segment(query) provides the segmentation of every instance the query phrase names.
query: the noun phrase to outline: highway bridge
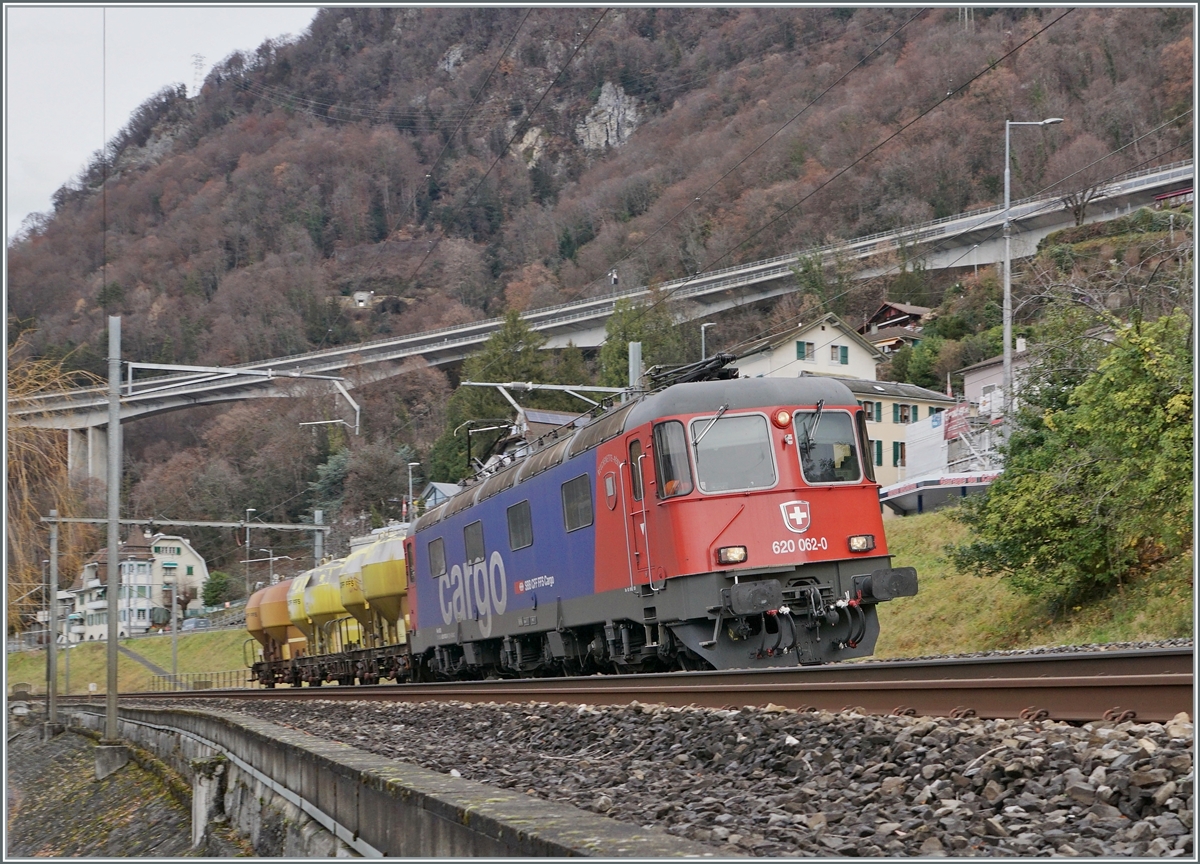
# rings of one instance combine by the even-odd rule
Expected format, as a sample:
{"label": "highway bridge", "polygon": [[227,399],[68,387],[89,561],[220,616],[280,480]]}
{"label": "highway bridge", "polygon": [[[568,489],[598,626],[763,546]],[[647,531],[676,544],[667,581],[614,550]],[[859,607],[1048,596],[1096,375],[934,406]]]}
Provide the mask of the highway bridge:
{"label": "highway bridge", "polygon": [[[316,385],[332,390],[332,382],[306,382],[300,375],[340,376],[354,369],[361,380],[375,380],[402,372],[402,361],[417,357],[434,366],[455,363],[475,352],[502,323],[501,317],[467,324],[376,340],[209,371],[140,379],[122,388],[121,415],[122,421],[189,407],[252,398],[279,398]],[[1003,206],[971,211],[918,225],[669,281],[658,287],[673,298],[680,321],[703,318],[728,309],[784,295],[797,289],[794,269],[803,260],[858,262],[860,279],[895,272],[894,265],[878,265],[879,258],[903,249],[906,260],[920,261],[927,270],[996,263],[1003,256]],[[71,430],[68,459],[74,469],[86,468],[88,475],[103,478],[108,396],[105,386],[45,395],[21,405],[9,405],[9,421],[31,426]],[[618,299],[643,300],[650,292],[643,286],[528,312],[523,316],[530,326],[548,337],[547,347],[597,347],[604,341],[605,325]],[[1126,175],[1109,182],[1089,206],[1088,222],[1103,221],[1153,203],[1156,195],[1193,184],[1194,166],[1190,160]],[[1045,235],[1073,224],[1073,217],[1058,195],[1024,199],[1011,205],[1013,258],[1031,256]]]}

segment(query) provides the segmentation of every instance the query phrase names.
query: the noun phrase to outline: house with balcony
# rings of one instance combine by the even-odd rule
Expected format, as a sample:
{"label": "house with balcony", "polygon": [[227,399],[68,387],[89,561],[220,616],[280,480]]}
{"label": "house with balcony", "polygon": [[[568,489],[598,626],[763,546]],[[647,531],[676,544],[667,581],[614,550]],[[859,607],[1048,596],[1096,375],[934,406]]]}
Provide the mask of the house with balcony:
{"label": "house with balcony", "polygon": [[[120,578],[118,601],[118,633],[121,638],[147,633],[152,627],[166,624],[170,618],[170,604],[176,584],[181,592],[190,590],[196,598],[208,576],[208,569],[202,558],[183,537],[161,534],[133,536],[118,546],[117,562]],[[108,551],[105,547],[90,558],[66,593],[74,600],[68,637],[73,642],[106,639],[108,634]],[[189,604],[199,607],[197,598]]]}
{"label": "house with balcony", "polygon": [[873,380],[877,364],[885,359],[885,355],[866,340],[837,315],[829,313],[809,323],[796,326],[784,333],[761,341],[751,346],[738,362],[739,374],[744,377],[796,377],[807,374]]}
{"label": "house with balcony", "polygon": [[[906,430],[904,474],[881,488],[881,499],[889,512],[900,515],[923,513],[946,506],[973,494],[983,494],[1002,470],[1003,464],[999,452],[1004,415],[1003,356],[997,356],[958,370],[964,380],[964,400],[940,416],[922,418]],[[1018,406],[1022,384],[1028,374],[1030,355],[1024,338],[1017,338],[1013,359],[1013,401]]]}

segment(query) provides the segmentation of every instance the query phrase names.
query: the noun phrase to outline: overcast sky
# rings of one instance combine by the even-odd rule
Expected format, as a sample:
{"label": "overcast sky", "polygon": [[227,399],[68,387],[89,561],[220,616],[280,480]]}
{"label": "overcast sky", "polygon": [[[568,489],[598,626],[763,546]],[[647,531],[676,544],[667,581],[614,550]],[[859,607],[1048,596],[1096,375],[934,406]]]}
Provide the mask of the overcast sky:
{"label": "overcast sky", "polygon": [[196,78],[193,55],[203,56],[202,78],[217,63],[238,49],[256,49],[265,39],[302,34],[316,13],[318,6],[206,6],[63,7],[37,6],[5,6],[5,237],[13,237],[28,214],[51,209],[51,194],[81,171],[91,157],[127,123],[133,110],[164,86],[185,83],[191,96]]}

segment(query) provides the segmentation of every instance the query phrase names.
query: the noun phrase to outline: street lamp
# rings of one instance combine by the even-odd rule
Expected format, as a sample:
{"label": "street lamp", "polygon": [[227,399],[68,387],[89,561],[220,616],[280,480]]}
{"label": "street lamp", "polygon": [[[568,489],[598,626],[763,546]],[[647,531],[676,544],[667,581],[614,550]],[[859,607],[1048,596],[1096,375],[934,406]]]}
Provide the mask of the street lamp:
{"label": "street lamp", "polygon": [[411,522],[415,506],[413,498],[413,468],[421,466],[419,462],[407,462],[409,486],[408,507],[408,521]]}
{"label": "street lamp", "polygon": [[171,687],[172,691],[177,690],[178,674],[178,631],[179,627],[177,619],[178,601],[178,575],[174,573],[168,574],[164,573],[163,579],[164,589],[169,584],[171,588],[171,613],[170,617],[172,640],[172,672]]}
{"label": "street lamp", "polygon": [[256,508],[246,508],[245,513],[245,547],[246,551],[245,572],[245,577],[246,593],[247,599],[250,595],[250,549],[249,545],[250,541],[250,528],[249,521],[251,513],[256,512]]}
{"label": "street lamp", "polygon": [[703,323],[700,328],[701,344],[701,353],[702,355],[701,360],[706,359],[705,330],[710,327],[715,326],[715,323],[710,322],[708,323]]}
{"label": "street lamp", "polygon": [[1011,244],[1010,199],[1010,148],[1011,126],[1045,126],[1063,123],[1063,118],[1053,117],[1038,121],[1006,121],[1005,141],[1004,194],[1003,236],[1004,240],[1003,296],[1003,375],[1002,379],[1004,416],[1003,423],[1003,433],[1006,441],[1011,427],[1012,395],[1013,378],[1012,361],[1013,348],[1012,343]]}

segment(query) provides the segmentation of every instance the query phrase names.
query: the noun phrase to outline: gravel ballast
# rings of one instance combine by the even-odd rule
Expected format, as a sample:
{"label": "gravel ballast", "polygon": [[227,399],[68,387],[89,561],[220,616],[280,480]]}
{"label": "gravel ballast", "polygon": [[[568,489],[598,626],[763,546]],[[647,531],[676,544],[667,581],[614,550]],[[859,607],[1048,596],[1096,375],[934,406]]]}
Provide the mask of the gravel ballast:
{"label": "gravel ballast", "polygon": [[1166,724],[1096,722],[1077,727],[1061,722],[867,716],[855,713],[799,712],[778,707],[730,709],[514,704],[332,702],[249,704],[225,699],[188,706],[239,712],[435,770],[557,801],[713,845],[717,852],[766,856],[1021,856],[1048,855],[1193,857],[1193,726],[1185,714]]}

